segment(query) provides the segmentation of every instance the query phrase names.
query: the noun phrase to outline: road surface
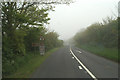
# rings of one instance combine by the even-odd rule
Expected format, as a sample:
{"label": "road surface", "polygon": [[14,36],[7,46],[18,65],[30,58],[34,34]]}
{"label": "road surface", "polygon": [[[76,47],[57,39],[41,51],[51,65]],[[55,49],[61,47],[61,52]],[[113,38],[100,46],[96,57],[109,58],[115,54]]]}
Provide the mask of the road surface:
{"label": "road surface", "polygon": [[31,77],[34,78],[91,78],[95,79],[102,78],[118,78],[118,65],[117,63],[98,56],[90,53],[81,49],[74,47],[66,46],[62,48],[51,54],[40,66],[32,75]]}

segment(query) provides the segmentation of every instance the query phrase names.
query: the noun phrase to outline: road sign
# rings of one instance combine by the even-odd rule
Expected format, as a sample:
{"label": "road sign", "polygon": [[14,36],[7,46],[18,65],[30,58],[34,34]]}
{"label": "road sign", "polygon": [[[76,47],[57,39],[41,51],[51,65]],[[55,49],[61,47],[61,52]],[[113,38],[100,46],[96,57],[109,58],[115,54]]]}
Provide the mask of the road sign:
{"label": "road sign", "polygon": [[[34,48],[39,47],[40,55],[44,55],[45,51],[45,49],[44,40],[45,40],[43,36],[39,36],[41,37],[38,39],[40,39],[39,43],[32,43],[32,47],[36,47]],[[36,49],[35,48],[35,50],[36,50]]]}
{"label": "road sign", "polygon": [[40,40],[44,40],[44,37],[42,36],[40,36]]}
{"label": "road sign", "polygon": [[41,56],[42,55],[44,55],[45,51],[45,46],[44,45],[40,45],[39,48]]}

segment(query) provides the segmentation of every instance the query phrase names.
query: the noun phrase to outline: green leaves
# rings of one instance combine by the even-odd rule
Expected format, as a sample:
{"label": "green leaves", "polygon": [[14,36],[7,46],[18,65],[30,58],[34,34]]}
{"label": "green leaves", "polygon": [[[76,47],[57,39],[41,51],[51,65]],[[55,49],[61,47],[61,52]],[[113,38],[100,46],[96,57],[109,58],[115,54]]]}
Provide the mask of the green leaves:
{"label": "green leaves", "polygon": [[52,32],[48,32],[45,36],[45,44],[46,50],[49,50],[53,48],[63,46],[63,41],[58,39],[59,35],[55,32],[54,31]]}
{"label": "green leaves", "polygon": [[104,20],[103,23],[97,23],[93,24],[87,28],[87,29],[82,32],[77,33],[74,38],[74,39],[77,45],[78,44],[94,44],[92,45],[98,44],[102,45],[106,47],[117,47],[118,45],[118,25],[117,20],[112,20],[114,19],[107,18],[107,20]]}
{"label": "green leaves", "polygon": [[48,19],[48,14],[47,12],[48,8],[44,9],[46,8],[39,9],[39,7],[34,4],[36,3],[24,3],[8,2],[3,2],[1,3],[2,7],[2,30],[3,46],[3,75],[7,75],[12,73],[13,69],[5,69],[8,67],[14,66],[12,67],[15,68],[14,72],[16,69],[14,64],[13,66],[11,62],[13,60],[15,61],[17,56],[25,56],[26,53],[28,49],[31,49],[31,46],[32,42],[38,42],[39,40],[40,34],[44,35],[46,31],[45,28],[41,27],[39,27],[48,22],[49,18]]}
{"label": "green leaves", "polygon": [[[21,66],[25,64],[25,61],[21,59],[20,60],[16,59],[22,57],[26,56],[26,53],[27,55],[29,51],[32,52],[34,51],[34,47],[32,47],[32,43],[44,43],[45,45],[46,51],[47,51],[53,48],[58,47],[63,45],[63,41],[58,39],[58,34],[54,32],[48,32],[46,28],[45,29],[44,24],[48,24],[48,22],[50,19],[48,16],[48,12],[51,10],[53,10],[52,6],[49,6],[45,5],[41,7],[37,5],[35,4],[37,3],[31,3],[23,2],[25,3],[7,2],[8,3],[3,2],[2,5],[2,30],[3,46],[2,50],[3,56],[3,76],[5,76],[9,75],[13,73]],[[40,40],[40,36],[41,36],[46,39],[42,42]],[[37,50],[39,50],[38,48],[37,46]]]}

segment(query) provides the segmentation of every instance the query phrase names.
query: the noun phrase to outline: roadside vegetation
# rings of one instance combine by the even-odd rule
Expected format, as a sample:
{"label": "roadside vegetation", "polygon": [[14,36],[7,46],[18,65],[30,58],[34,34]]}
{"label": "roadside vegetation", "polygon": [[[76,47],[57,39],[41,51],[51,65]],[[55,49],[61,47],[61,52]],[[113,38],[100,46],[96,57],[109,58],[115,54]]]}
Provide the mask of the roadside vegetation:
{"label": "roadside vegetation", "polygon": [[31,77],[32,73],[38,68],[40,67],[40,64],[44,62],[49,55],[50,57],[50,54],[55,52],[55,51],[59,49],[60,48],[55,48],[53,49],[52,49],[47,52],[46,52],[44,56],[41,56],[39,52],[35,52],[35,55],[32,53],[27,54],[27,55],[20,58],[17,58],[16,60],[18,64],[18,65],[20,68],[16,70],[17,71],[12,74],[5,77],[8,78],[27,78]]}
{"label": "roadside vegetation", "polygon": [[74,42],[76,45],[77,46],[85,50],[89,51],[93,53],[104,57],[114,61],[118,62],[118,29],[119,31],[118,25],[118,21],[119,17],[118,19],[113,19],[109,17],[105,20],[104,19],[102,23],[95,23],[90,26],[89,26],[84,30],[77,33],[74,37]]}
{"label": "roadside vegetation", "polygon": [[[45,45],[45,51],[49,53],[53,52],[49,50],[62,46],[63,45],[63,41],[58,39],[59,35],[56,32],[52,31],[48,31],[46,27],[45,29],[45,25],[49,24],[49,22],[47,22],[51,19],[48,16],[49,11],[53,11],[53,7],[50,5],[42,5],[38,6],[39,4],[35,2],[31,3],[25,2],[21,3],[13,2],[3,2],[1,3],[2,9],[2,15],[1,13],[2,19],[2,75],[4,79],[6,76],[15,75],[11,77],[15,78],[14,77],[14,76],[17,77],[25,77],[35,69],[49,54],[47,54],[44,56],[40,56],[39,52],[38,54],[39,49],[38,47],[34,47],[33,48],[32,43],[40,43],[40,36],[44,37],[44,41],[42,43],[46,44]],[[14,74],[15,73],[17,74]]]}

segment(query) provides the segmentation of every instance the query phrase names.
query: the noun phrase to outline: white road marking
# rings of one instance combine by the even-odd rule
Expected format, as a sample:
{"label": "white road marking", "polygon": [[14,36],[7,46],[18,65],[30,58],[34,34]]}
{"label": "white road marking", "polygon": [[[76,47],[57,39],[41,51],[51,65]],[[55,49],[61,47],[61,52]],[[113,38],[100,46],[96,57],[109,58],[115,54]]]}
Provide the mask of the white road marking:
{"label": "white road marking", "polygon": [[81,51],[77,51],[77,52],[82,53]]}
{"label": "white road marking", "polygon": [[77,58],[73,52],[72,51],[70,46],[70,51],[74,57],[79,63],[88,73],[94,80],[98,80],[97,79],[86,67],[87,66],[83,66],[85,65]]}
{"label": "white road marking", "polygon": [[71,58],[74,59],[74,57]]}
{"label": "white road marking", "polygon": [[78,65],[79,69],[83,69],[81,68],[83,67],[79,66]]}

